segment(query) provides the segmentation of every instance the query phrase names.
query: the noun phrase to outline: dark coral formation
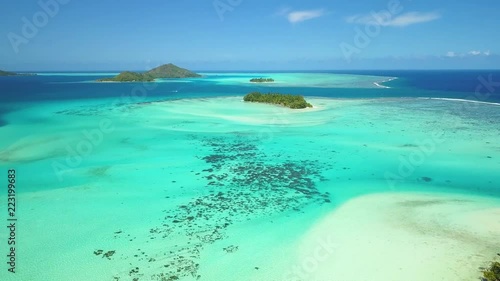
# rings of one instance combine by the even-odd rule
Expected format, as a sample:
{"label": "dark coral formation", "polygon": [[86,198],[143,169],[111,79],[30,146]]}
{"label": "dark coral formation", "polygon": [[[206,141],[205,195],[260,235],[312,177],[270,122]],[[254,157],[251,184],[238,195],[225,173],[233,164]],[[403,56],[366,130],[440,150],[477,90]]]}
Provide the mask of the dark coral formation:
{"label": "dark coral formation", "polygon": [[432,180],[432,178],[428,177],[424,177],[426,176],[422,177],[421,176],[421,180],[425,182],[431,182]]}
{"label": "dark coral formation", "polygon": [[[162,272],[151,276],[144,276],[149,280],[176,280],[184,277],[201,278],[198,273],[200,254],[206,245],[225,239],[227,235],[227,230],[233,223],[281,213],[299,211],[312,204],[325,204],[330,202],[329,193],[320,193],[314,182],[326,180],[320,175],[320,168],[325,168],[326,164],[308,160],[288,160],[276,155],[267,155],[258,148],[258,138],[236,135],[236,137],[224,138],[198,138],[193,136],[194,141],[202,144],[202,149],[212,151],[209,155],[198,157],[209,166],[201,171],[191,171],[193,176],[206,180],[203,191],[190,201],[173,209],[165,210],[164,221],[148,230],[150,239],[175,239],[174,237],[183,237],[184,241],[167,250],[164,257],[159,260],[149,257],[144,252],[135,256],[139,261],[148,258],[148,262],[161,263]],[[227,253],[232,253],[238,250],[238,245],[230,245],[221,250]],[[133,265],[129,275],[137,278],[142,277]]]}
{"label": "dark coral formation", "polygon": [[113,250],[111,251],[109,251],[103,254],[103,258],[105,257],[109,259],[110,261],[111,257],[112,256],[115,254],[115,251]]}
{"label": "dark coral formation", "polygon": [[237,246],[231,245],[222,249],[224,250],[224,251],[228,253],[233,253],[237,251],[239,247]]}

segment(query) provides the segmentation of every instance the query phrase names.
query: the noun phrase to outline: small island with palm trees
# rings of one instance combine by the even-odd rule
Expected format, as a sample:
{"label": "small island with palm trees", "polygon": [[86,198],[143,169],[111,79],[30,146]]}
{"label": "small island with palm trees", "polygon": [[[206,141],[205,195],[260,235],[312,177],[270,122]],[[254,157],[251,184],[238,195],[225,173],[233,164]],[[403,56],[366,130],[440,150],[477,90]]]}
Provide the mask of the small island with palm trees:
{"label": "small island with palm trees", "polygon": [[272,78],[264,78],[260,77],[262,78],[252,78],[250,81],[250,82],[255,83],[270,83],[274,82],[274,79]]}
{"label": "small island with palm trees", "polygon": [[274,104],[284,106],[293,109],[301,109],[314,107],[305,100],[303,96],[299,95],[286,94],[276,93],[267,93],[253,92],[244,96],[243,100],[246,102],[254,102],[270,104]]}

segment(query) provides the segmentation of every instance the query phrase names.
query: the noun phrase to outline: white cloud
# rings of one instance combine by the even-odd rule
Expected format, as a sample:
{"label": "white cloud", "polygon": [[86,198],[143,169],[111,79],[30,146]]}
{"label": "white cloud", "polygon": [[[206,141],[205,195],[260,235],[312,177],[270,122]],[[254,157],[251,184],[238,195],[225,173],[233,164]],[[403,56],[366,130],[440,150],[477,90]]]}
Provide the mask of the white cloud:
{"label": "white cloud", "polygon": [[453,58],[456,57],[466,57],[485,56],[490,56],[491,54],[490,50],[486,51],[472,50],[466,53],[459,53],[451,51],[447,52],[445,55],[445,57]]}
{"label": "white cloud", "polygon": [[433,21],[438,19],[442,16],[438,13],[434,12],[423,13],[417,12],[411,12],[405,13],[395,17],[393,17],[388,13],[376,13],[360,15],[351,16],[346,19],[348,23],[361,24],[377,24],[383,26],[403,27],[415,24]]}
{"label": "white cloud", "polygon": [[459,56],[454,52],[450,51],[444,56],[449,57],[454,57]]}
{"label": "white cloud", "polygon": [[285,16],[291,24],[292,23],[297,23],[316,18],[323,16],[327,13],[324,9],[308,10],[300,10],[294,11],[288,8],[284,8],[277,12],[278,15]]}

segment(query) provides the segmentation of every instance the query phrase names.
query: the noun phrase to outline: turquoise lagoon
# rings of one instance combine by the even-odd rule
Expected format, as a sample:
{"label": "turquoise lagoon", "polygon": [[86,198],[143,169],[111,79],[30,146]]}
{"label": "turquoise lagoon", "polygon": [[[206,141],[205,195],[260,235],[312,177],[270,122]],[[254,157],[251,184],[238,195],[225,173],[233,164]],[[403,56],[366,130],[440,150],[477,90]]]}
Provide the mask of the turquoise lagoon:
{"label": "turquoise lagoon", "polygon": [[[55,73],[37,77],[26,77],[0,81],[3,96],[0,153],[0,170],[16,169],[17,178],[17,272],[14,276],[2,268],[0,280],[285,280],[284,274],[291,266],[297,243],[317,222],[351,199],[368,194],[413,192],[488,197],[488,203],[500,208],[500,125],[500,106],[493,98],[482,104],[462,99],[471,93],[431,90],[403,84],[403,78],[386,83],[391,89],[377,87],[374,83],[390,80],[394,75],[311,73],[205,73],[205,78],[180,81],[166,80],[151,84],[130,83],[116,84],[89,83],[97,74],[62,75]],[[241,96],[252,90],[302,93],[314,105],[314,109],[294,110],[269,105],[244,103]],[[267,86],[248,83],[251,77],[273,77],[278,83]],[[0,195],[0,210],[6,210],[6,192]],[[6,241],[8,235],[2,231],[0,241]]]}

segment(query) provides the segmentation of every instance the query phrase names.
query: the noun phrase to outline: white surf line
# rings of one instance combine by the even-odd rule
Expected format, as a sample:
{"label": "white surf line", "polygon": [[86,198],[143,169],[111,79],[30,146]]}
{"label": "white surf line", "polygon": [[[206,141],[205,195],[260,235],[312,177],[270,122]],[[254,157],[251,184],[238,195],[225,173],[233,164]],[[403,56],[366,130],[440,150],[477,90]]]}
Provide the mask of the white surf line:
{"label": "white surf line", "polygon": [[449,101],[466,102],[473,103],[486,104],[500,106],[500,103],[489,102],[470,100],[464,99],[446,98],[436,98],[428,97],[430,98],[423,97],[419,97],[419,99],[425,99],[440,100]]}
{"label": "white surf line", "polygon": [[387,88],[385,89],[391,88],[391,87],[383,85],[380,84],[383,83],[384,83],[392,81],[396,79],[397,79],[397,77],[393,77],[379,82],[374,82],[373,84],[378,87],[383,88]]}
{"label": "white surf line", "polygon": [[378,84],[380,83],[374,82],[373,84],[378,87],[381,88],[387,88],[385,89],[389,88],[390,88],[390,87],[382,85]]}

